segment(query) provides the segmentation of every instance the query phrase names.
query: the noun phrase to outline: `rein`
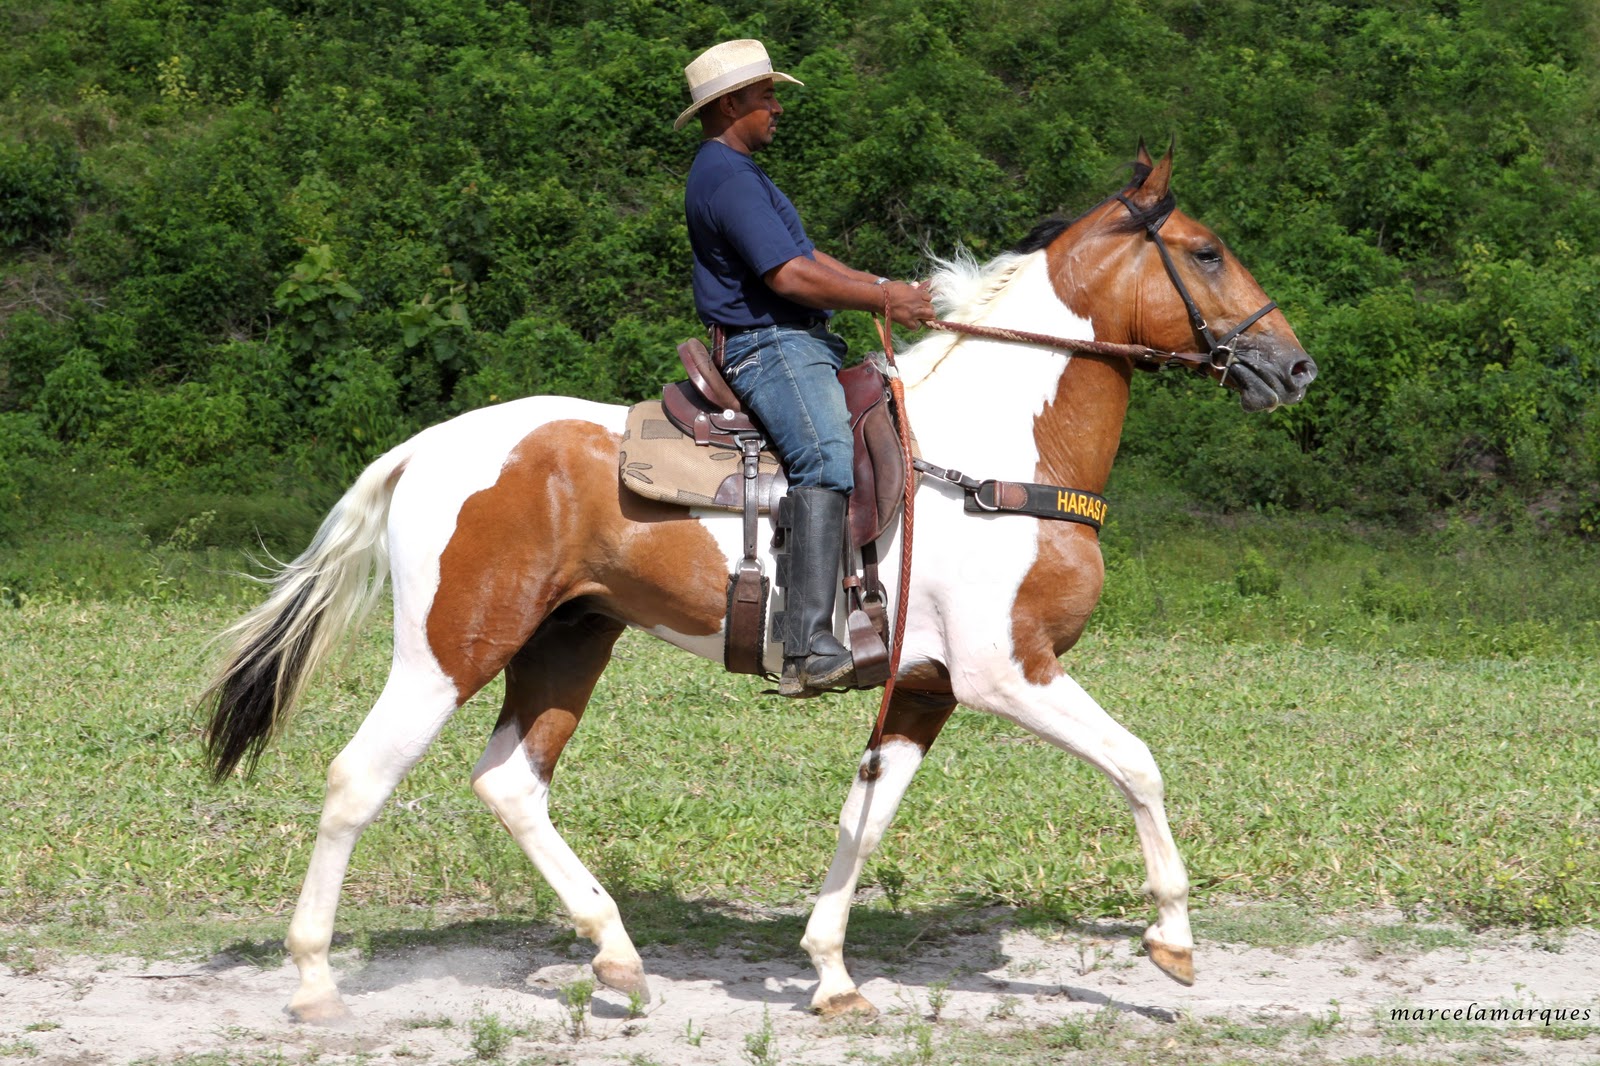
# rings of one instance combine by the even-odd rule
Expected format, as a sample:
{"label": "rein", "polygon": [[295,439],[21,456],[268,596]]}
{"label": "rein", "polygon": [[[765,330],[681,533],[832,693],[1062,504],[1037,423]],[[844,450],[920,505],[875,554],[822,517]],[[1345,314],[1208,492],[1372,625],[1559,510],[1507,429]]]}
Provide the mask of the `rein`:
{"label": "rein", "polygon": [[1176,365],[1199,371],[1222,368],[1212,364],[1207,353],[1191,352],[1168,352],[1144,346],[1092,340],[1064,338],[1060,336],[946,320],[928,320],[921,324],[928,329],[1083,353],[1124,358],[1137,365],[1153,369],[1167,365]]}
{"label": "rein", "polygon": [[886,292],[882,323],[873,318],[883,344],[886,376],[896,416],[901,457],[906,469],[903,503],[901,563],[887,676],[875,724],[867,746],[872,759],[862,771],[864,780],[874,780],[882,770],[879,751],[900,664],[909,600],[916,483],[911,428],[906,410],[904,386],[894,356],[889,300]]}

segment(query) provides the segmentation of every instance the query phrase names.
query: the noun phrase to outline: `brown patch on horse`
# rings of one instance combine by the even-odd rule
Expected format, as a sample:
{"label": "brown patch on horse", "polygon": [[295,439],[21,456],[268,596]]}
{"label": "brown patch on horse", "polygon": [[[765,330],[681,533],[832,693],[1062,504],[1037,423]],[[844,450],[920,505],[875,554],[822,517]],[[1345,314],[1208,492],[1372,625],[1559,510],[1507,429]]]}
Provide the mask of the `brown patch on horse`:
{"label": "brown patch on horse", "polygon": [[[1064,521],[1039,521],[1036,559],[1025,576],[1012,610],[1013,651],[1030,683],[1044,685],[1059,672],[1058,656],[1077,642],[1098,600],[1103,586],[1103,564],[1096,531],[1090,526]],[[1116,455],[1129,396],[1131,371],[1125,360],[1074,355],[1057,384],[1056,394],[1035,418],[1034,439],[1038,454],[1035,481],[1103,493]]]}
{"label": "brown patch on horse", "polygon": [[944,663],[932,660],[922,660],[902,667],[896,677],[896,687],[918,691],[927,696],[939,695],[950,696],[953,691],[949,670]]}
{"label": "brown patch on horse", "polygon": [[576,728],[611,655],[612,648],[625,627],[623,622],[579,610],[559,610],[545,621],[505,667],[506,687],[498,728],[513,720],[537,776],[548,783],[552,779],[555,765]]}
{"label": "brown patch on horse", "polygon": [[1026,575],[1012,610],[1013,653],[1029,683],[1043,686],[1061,673],[1057,657],[1078,642],[1103,588],[1104,567],[1096,535],[1090,527],[1058,521],[1040,521],[1038,556]]}
{"label": "brown patch on horse", "polygon": [[915,744],[924,754],[929,750],[956,706],[956,699],[947,692],[932,692],[904,687],[897,682],[885,720],[883,736],[885,741],[898,740]]}
{"label": "brown patch on horse", "polygon": [[646,628],[662,626],[687,635],[709,635],[721,629],[725,607],[726,561],[713,536],[686,510],[644,500],[622,490],[617,472],[620,438],[597,424],[565,419],[530,432],[510,453],[495,484],[468,497],[457,516],[456,529],[441,556],[439,585],[426,620],[427,643],[463,702],[505,667],[556,607],[584,596],[591,612]]}
{"label": "brown patch on horse", "polygon": [[[898,678],[884,722],[883,742],[900,741],[914,744],[925,756],[956,707],[956,701],[947,688],[942,691],[904,687]],[[874,782],[882,773],[880,760],[874,757],[862,762],[857,774],[863,782]]]}

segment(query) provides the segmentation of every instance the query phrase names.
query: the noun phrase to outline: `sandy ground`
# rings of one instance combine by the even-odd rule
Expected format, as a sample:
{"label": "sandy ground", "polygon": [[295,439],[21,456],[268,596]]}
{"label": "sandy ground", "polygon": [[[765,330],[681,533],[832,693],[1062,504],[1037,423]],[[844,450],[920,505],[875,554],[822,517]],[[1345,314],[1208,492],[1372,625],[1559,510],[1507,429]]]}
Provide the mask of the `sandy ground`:
{"label": "sandy ground", "polygon": [[[45,1064],[165,1063],[204,1056],[209,1063],[460,1063],[499,1050],[507,1063],[727,1064],[757,1061],[748,1038],[771,1031],[769,1063],[952,1062],[951,1034],[976,1030],[998,1036],[1059,1026],[1114,1024],[1113,1048],[1166,1061],[1339,1061],[1363,1055],[1446,1062],[1468,1048],[1473,1062],[1600,1063],[1600,1037],[1581,1033],[1600,1022],[1600,931],[1577,931],[1552,944],[1529,937],[1479,936],[1447,949],[1394,951],[1359,937],[1339,937],[1291,950],[1207,944],[1197,956],[1197,985],[1182,989],[1135,955],[1130,926],[1090,926],[1048,939],[997,924],[984,931],[913,947],[900,963],[859,960],[852,971],[883,1014],[875,1025],[822,1022],[806,1010],[814,978],[801,958],[747,962],[736,950],[703,955],[684,948],[646,952],[655,997],[644,1016],[630,1019],[623,999],[602,989],[587,1016],[588,1032],[575,1040],[560,989],[587,975],[579,943],[562,955],[546,944],[506,949],[461,946],[404,948],[367,962],[350,952],[336,958],[336,970],[355,1022],[341,1031],[296,1026],[282,1012],[297,979],[289,963],[262,968],[229,955],[197,963],[148,962],[121,957],[42,957],[30,973],[0,972],[0,1061]],[[1591,1017],[1563,1040],[1539,1034],[1540,1021],[1478,1022],[1478,1029],[1388,1021],[1393,1006],[1451,1009],[1471,1005],[1588,1010]],[[1239,1028],[1286,1032],[1276,1042],[1238,1040]],[[490,1016],[517,1036],[494,1048]],[[938,1024],[923,1025],[938,1005]]]}

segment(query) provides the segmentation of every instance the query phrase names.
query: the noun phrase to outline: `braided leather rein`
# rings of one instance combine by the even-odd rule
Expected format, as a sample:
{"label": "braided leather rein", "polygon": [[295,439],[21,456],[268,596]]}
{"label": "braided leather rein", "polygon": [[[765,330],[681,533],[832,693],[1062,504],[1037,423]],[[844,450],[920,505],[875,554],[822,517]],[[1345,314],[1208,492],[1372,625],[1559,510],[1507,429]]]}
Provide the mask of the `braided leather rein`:
{"label": "braided leather rein", "polygon": [[1174,364],[1197,370],[1212,369],[1213,365],[1209,354],[1196,352],[1168,352],[1139,345],[1069,338],[1006,328],[943,320],[928,320],[921,324],[928,329],[1069,351],[1124,358],[1138,365],[1161,365]]}

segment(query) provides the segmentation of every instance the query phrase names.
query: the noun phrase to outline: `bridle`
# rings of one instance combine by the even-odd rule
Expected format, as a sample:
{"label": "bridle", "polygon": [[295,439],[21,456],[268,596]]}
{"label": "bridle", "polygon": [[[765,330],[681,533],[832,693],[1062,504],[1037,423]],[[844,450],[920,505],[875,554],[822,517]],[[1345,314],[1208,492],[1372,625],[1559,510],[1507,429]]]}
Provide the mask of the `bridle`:
{"label": "bridle", "polygon": [[[1144,229],[1157,248],[1167,274],[1185,305],[1191,324],[1205,344],[1207,361],[1211,369],[1220,371],[1219,385],[1224,384],[1236,357],[1233,340],[1278,307],[1272,300],[1238,324],[1220,340],[1215,339],[1205,318],[1177,269],[1168,247],[1160,231],[1174,208],[1169,204],[1164,211],[1143,221]],[[1136,219],[1140,218],[1140,212],[1124,194],[1116,194],[1115,199],[1123,204]]]}
{"label": "bridle", "polygon": [[[1168,365],[1180,365],[1200,372],[1217,371],[1219,385],[1224,385],[1237,356],[1233,341],[1277,307],[1276,301],[1271,301],[1243,320],[1219,340],[1214,335],[1177,268],[1160,230],[1174,209],[1170,204],[1158,214],[1141,222],[1146,234],[1155,244],[1168,276],[1185,306],[1192,326],[1205,345],[1205,352],[1169,352],[1144,346],[1093,340],[1071,339],[1045,334],[943,320],[928,320],[922,324],[931,329],[1071,351],[1125,358],[1140,369],[1156,369]],[[1128,208],[1135,219],[1141,219],[1141,213],[1122,193],[1113,197]]]}

